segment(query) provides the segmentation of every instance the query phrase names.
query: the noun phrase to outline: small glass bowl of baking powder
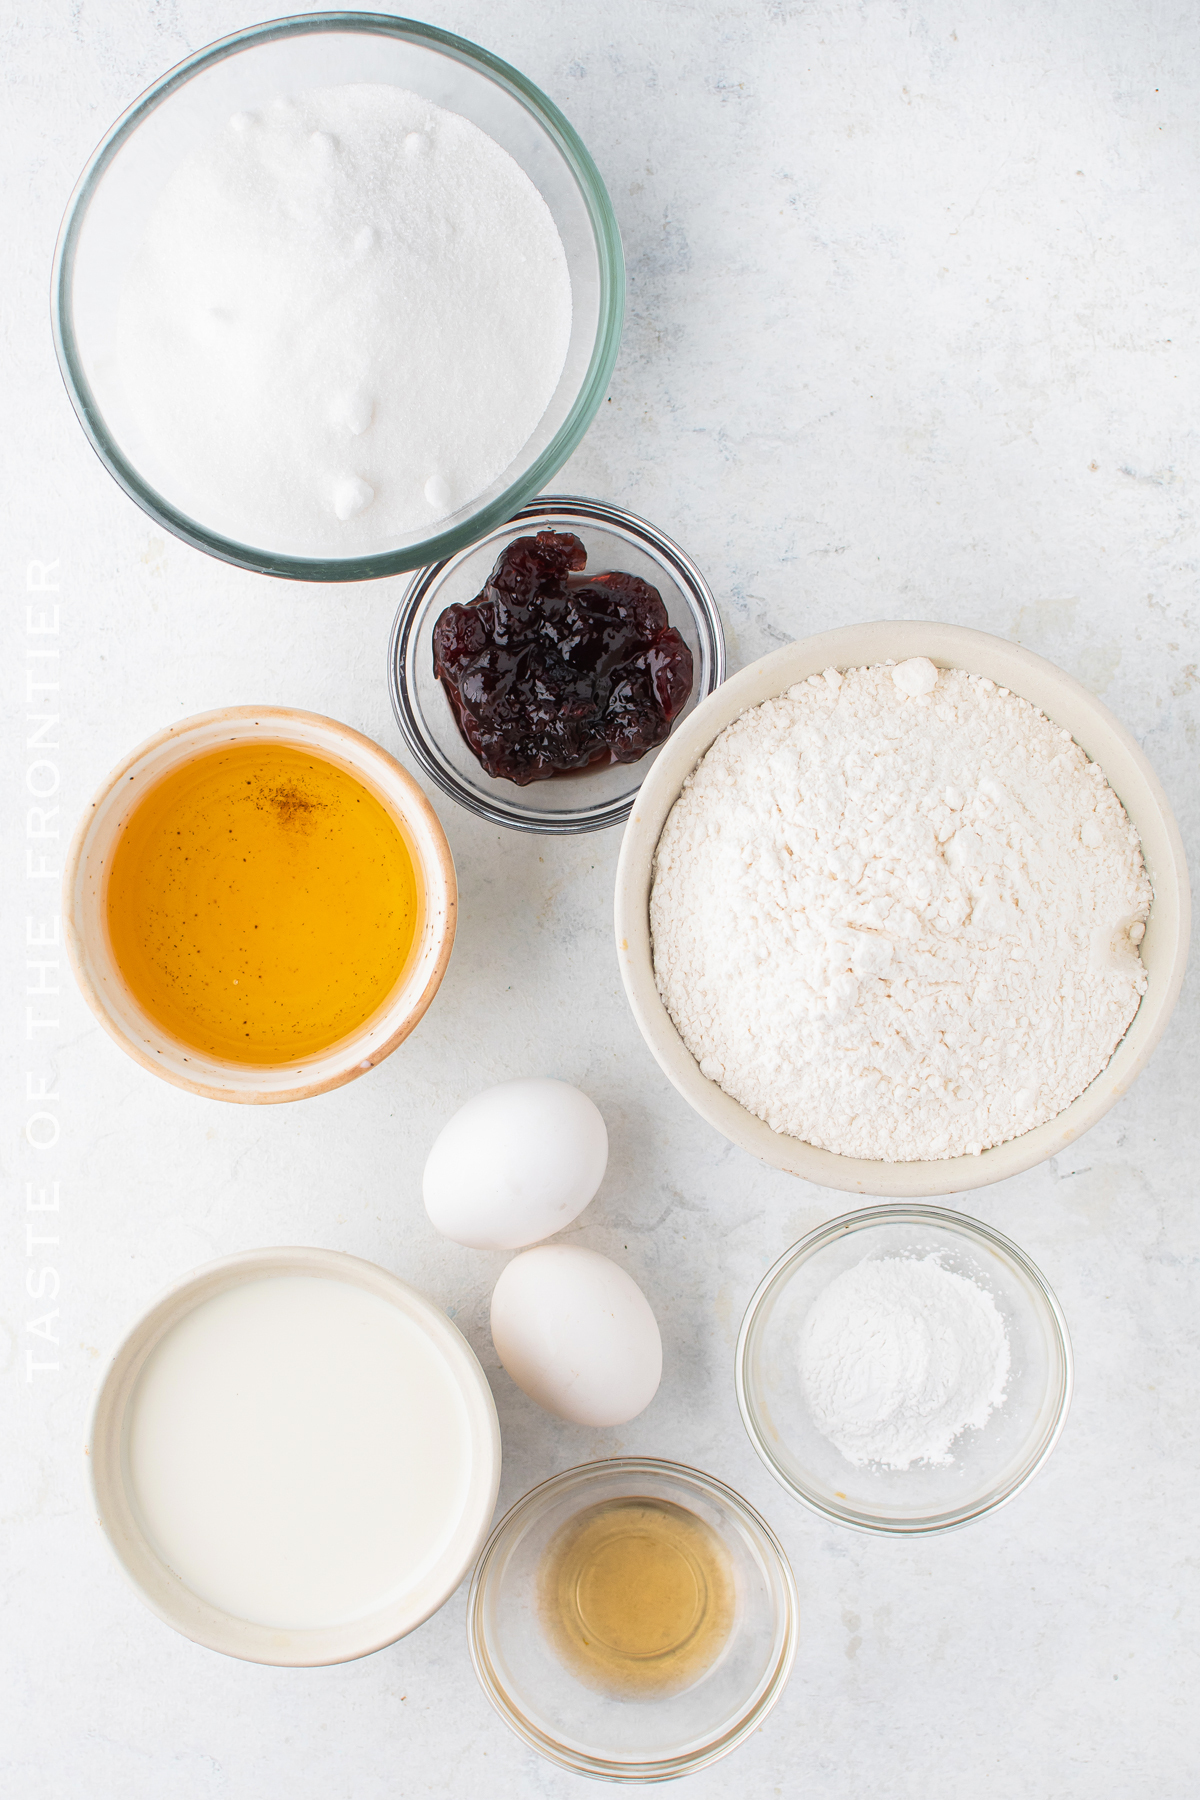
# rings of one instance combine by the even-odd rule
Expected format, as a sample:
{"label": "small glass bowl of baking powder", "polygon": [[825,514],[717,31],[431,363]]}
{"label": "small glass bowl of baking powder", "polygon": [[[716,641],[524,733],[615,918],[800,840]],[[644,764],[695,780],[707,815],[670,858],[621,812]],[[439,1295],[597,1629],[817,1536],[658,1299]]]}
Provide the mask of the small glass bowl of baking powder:
{"label": "small glass bowl of baking powder", "polygon": [[[1006,1503],[1028,1483],[1050,1454],[1065,1424],[1073,1383],[1071,1344],[1062,1310],[1042,1275],[1020,1248],[979,1220],[942,1208],[914,1205],[871,1207],[835,1218],[797,1243],[766,1273],[745,1314],[736,1351],[735,1375],[739,1406],[752,1443],[769,1469],[792,1495],[829,1520],[868,1531],[901,1536],[923,1536],[965,1525]],[[1004,1325],[1009,1362],[1002,1397],[979,1426],[969,1426],[954,1437],[944,1460],[916,1460],[901,1469],[877,1460],[853,1463],[818,1426],[801,1371],[801,1342],[809,1316],[835,1280],[867,1262],[929,1260],[989,1296]]]}

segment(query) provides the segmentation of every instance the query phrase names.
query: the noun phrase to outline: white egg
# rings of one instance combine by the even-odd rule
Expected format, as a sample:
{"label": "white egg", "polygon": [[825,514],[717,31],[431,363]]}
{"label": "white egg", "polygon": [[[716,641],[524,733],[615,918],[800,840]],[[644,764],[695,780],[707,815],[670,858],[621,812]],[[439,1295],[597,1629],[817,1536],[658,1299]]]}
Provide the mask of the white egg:
{"label": "white egg", "polygon": [[517,1256],[502,1272],[491,1298],[491,1332],[498,1357],[513,1381],[544,1409],[572,1422],[598,1427],[621,1424],[641,1413],[653,1398],[661,1379],[662,1347],[656,1319],[640,1287],[623,1269],[602,1255],[580,1247],[546,1245]]}
{"label": "white egg", "polygon": [[597,1191],[606,1169],[608,1145],[605,1123],[593,1102],[578,1089],[560,1080],[530,1077],[501,1084],[472,1097],[447,1123],[431,1149],[424,1171],[423,1190],[427,1214],[438,1231],[461,1244],[480,1249],[516,1249],[535,1243],[563,1229],[580,1214]]}

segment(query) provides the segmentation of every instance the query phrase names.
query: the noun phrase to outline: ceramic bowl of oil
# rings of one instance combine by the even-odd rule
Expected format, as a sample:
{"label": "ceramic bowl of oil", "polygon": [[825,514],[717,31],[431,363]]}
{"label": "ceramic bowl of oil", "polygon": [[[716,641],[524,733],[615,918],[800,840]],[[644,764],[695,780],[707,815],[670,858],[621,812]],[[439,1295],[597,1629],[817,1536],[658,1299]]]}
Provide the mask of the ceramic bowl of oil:
{"label": "ceramic bowl of oil", "polygon": [[188,1090],[219,1100],[260,1103],[304,1098],[345,1083],[382,1060],[411,1032],[435,997],[455,936],[456,888],[452,859],[439,821],[415,782],[385,751],[349,727],[318,715],[276,708],[234,708],[182,720],[135,749],[105,782],[76,830],[63,881],[68,951],[83,994],[112,1038],[143,1067]]}
{"label": "ceramic bowl of oil", "polygon": [[724,1756],[760,1725],[785,1687],[796,1649],[797,1600],[793,1575],[774,1533],[744,1500],[707,1474],[662,1460],[621,1458],[586,1465],[551,1478],[521,1499],[495,1529],[477,1564],[467,1608],[471,1657],[485,1693],[510,1728],[541,1755],[575,1772],[614,1781],[654,1781],[691,1773]]}

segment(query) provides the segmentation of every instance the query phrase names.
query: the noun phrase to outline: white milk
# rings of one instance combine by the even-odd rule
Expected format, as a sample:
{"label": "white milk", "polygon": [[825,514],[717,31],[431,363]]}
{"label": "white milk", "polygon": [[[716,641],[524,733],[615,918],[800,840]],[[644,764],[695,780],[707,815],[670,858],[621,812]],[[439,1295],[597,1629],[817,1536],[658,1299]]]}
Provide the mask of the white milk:
{"label": "white milk", "polygon": [[204,1302],[177,1324],[149,1356],[131,1400],[127,1428],[127,1479],[139,1521],[162,1558],[194,1593],[241,1619],[282,1629],[327,1626],[367,1614],[411,1587],[429,1569],[455,1529],[467,1492],[470,1446],[467,1408],[452,1375],[420,1327],[383,1299],[348,1283],[303,1274],[252,1280]]}

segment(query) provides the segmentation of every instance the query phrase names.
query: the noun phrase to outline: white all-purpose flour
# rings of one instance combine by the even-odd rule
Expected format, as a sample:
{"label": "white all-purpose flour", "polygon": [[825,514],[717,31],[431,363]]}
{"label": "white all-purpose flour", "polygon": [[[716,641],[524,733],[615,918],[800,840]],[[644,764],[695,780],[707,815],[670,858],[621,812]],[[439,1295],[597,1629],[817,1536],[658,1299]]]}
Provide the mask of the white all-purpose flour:
{"label": "white all-purpose flour", "polygon": [[723,732],[685,784],[657,845],[650,910],[656,980],[679,1033],[705,1074],[773,1129],[843,1154],[895,1162],[981,1152],[1061,1112],[1104,1067],[1137,1009],[1147,979],[1137,950],[1152,897],[1136,833],[1099,767],[1035,707],[989,681],[919,659],[841,672],[832,669],[745,713]]}

